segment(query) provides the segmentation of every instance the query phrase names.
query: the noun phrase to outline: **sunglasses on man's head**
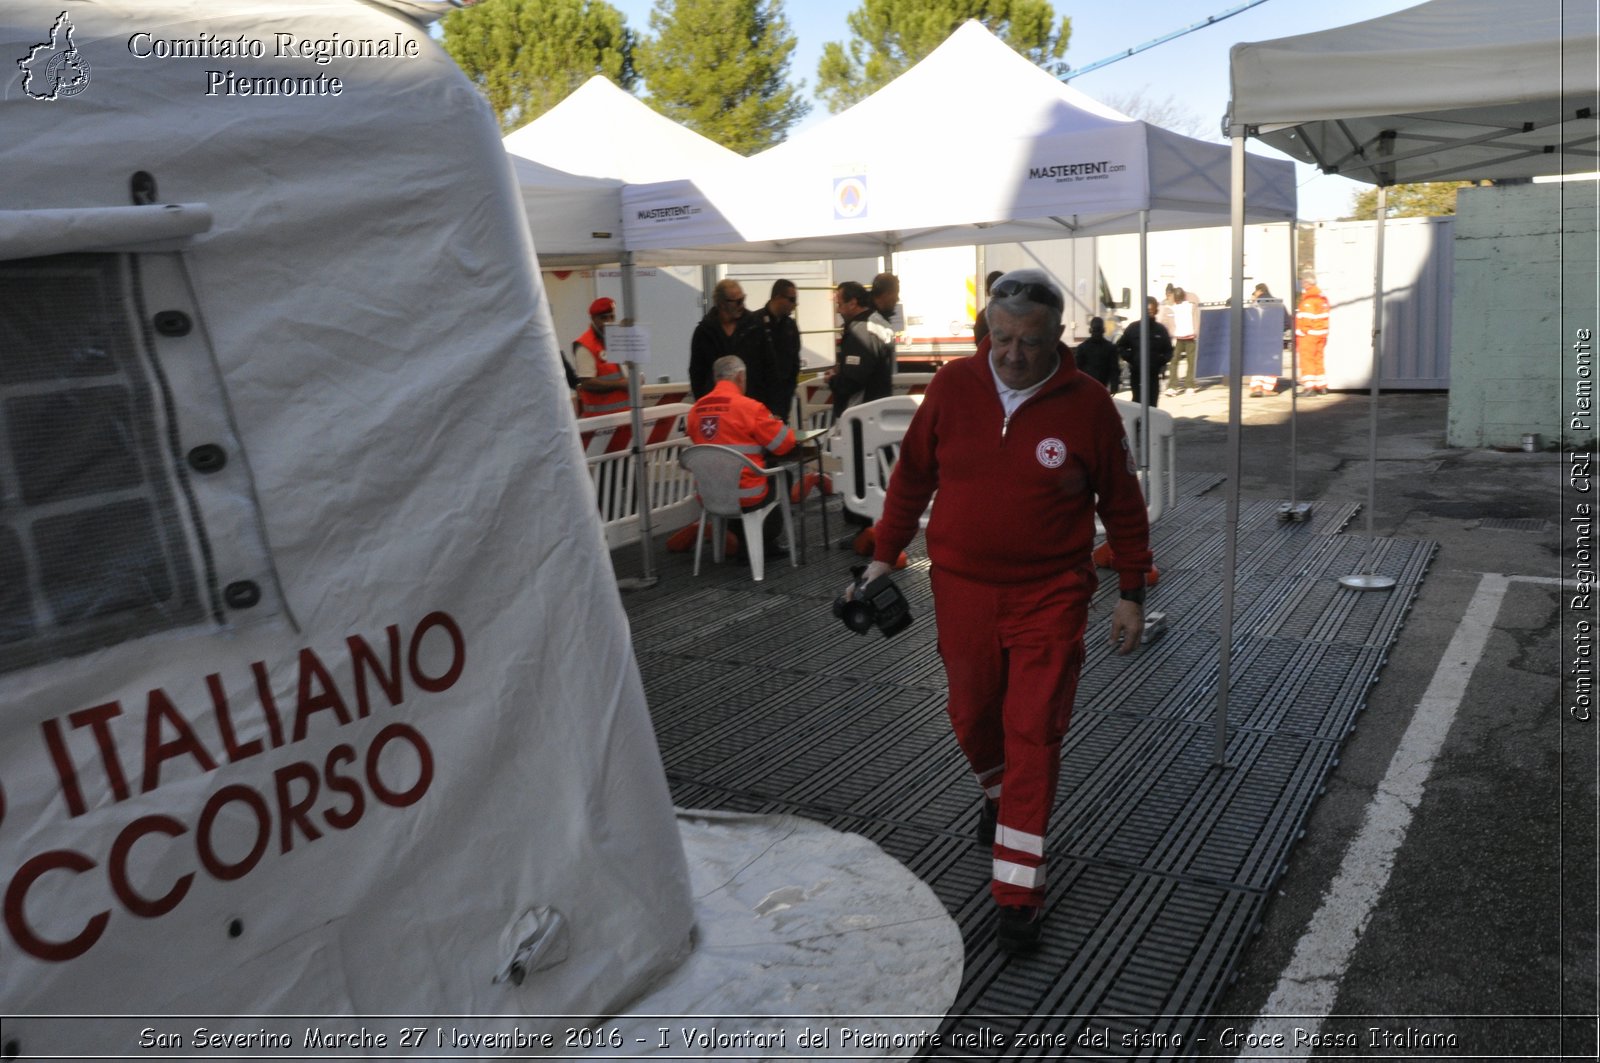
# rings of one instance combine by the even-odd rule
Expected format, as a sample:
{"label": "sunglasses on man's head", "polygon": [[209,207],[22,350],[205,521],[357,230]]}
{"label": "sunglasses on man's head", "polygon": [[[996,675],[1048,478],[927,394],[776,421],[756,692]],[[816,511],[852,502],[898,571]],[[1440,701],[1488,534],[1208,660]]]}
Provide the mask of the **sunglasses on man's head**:
{"label": "sunglasses on man's head", "polygon": [[737,298],[720,297],[719,301],[725,305],[741,305],[745,302],[745,298],[742,296]]}
{"label": "sunglasses on man's head", "polygon": [[1013,279],[996,282],[991,292],[991,299],[1008,299],[1019,295],[1031,302],[1049,307],[1058,311],[1064,310],[1064,300],[1061,294],[1043,283]]}

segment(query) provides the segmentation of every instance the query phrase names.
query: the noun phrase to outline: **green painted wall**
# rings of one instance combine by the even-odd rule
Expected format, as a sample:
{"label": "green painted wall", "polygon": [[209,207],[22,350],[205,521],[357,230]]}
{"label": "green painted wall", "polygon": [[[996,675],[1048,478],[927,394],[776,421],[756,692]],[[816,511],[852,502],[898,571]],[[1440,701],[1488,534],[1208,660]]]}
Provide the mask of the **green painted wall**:
{"label": "green painted wall", "polygon": [[1588,180],[1466,189],[1459,192],[1455,228],[1455,281],[1452,315],[1451,377],[1447,437],[1451,446],[1518,446],[1526,433],[1538,433],[1543,445],[1592,450],[1595,441],[1593,344],[1600,329],[1597,216],[1600,212],[1600,184]]}

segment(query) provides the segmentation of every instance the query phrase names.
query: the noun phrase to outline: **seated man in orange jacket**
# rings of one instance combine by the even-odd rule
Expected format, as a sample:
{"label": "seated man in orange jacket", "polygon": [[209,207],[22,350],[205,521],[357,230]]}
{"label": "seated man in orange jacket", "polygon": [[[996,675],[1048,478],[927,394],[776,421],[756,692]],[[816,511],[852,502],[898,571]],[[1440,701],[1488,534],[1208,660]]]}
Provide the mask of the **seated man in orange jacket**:
{"label": "seated man in orange jacket", "polygon": [[[687,418],[687,429],[690,440],[696,444],[718,444],[736,449],[761,467],[766,468],[766,454],[783,455],[795,448],[796,438],[791,428],[773,415],[763,403],[745,395],[748,377],[744,362],[738,356],[728,355],[716,359],[712,368],[714,387],[695,403]],[[774,479],[743,468],[740,475],[741,507],[747,510],[765,505],[771,498]],[[786,557],[788,552],[777,545],[782,525],[780,511],[775,507],[762,522],[766,557]],[[733,522],[733,529],[743,545],[743,522]]]}

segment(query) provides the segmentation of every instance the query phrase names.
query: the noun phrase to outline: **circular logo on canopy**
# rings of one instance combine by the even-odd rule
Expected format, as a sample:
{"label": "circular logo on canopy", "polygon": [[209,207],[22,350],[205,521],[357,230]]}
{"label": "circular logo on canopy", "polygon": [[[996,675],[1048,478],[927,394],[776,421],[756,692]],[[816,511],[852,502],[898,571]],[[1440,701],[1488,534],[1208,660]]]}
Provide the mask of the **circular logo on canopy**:
{"label": "circular logo on canopy", "polygon": [[1040,464],[1047,468],[1058,468],[1066,461],[1067,449],[1063,441],[1054,437],[1049,437],[1041,441],[1036,448],[1036,457]]}
{"label": "circular logo on canopy", "polygon": [[835,180],[834,195],[834,208],[836,219],[852,219],[865,216],[867,208],[867,191],[864,176],[847,176]]}

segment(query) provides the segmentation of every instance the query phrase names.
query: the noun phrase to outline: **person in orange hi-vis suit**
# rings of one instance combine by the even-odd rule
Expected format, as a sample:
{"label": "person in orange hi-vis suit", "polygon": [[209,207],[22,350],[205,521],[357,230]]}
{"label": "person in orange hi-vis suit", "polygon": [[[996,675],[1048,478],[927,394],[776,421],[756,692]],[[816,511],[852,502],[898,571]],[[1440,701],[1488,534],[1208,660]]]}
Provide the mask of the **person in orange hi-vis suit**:
{"label": "person in orange hi-vis suit", "polygon": [[[793,429],[773,415],[765,404],[745,394],[748,384],[748,372],[743,360],[734,354],[718,357],[711,367],[714,387],[694,404],[685,422],[691,443],[724,445],[739,451],[761,468],[767,467],[767,455],[787,455],[797,443]],[[771,499],[772,479],[747,468],[740,470],[740,508],[757,509]],[[787,551],[778,546],[782,514],[775,507],[763,522],[763,536],[767,558],[787,557]],[[744,548],[742,520],[730,525]]]}
{"label": "person in orange hi-vis suit", "polygon": [[1308,395],[1327,395],[1324,355],[1329,326],[1329,302],[1312,279],[1304,283],[1295,321],[1295,331],[1301,379],[1301,393]]}

